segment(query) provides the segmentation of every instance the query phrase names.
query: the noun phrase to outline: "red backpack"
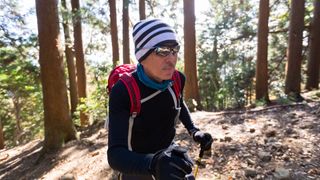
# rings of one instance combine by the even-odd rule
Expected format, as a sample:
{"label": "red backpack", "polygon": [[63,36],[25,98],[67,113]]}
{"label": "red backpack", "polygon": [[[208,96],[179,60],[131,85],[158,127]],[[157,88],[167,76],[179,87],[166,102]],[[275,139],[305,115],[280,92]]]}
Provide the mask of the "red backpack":
{"label": "red backpack", "polygon": [[[108,83],[107,87],[108,91],[108,95],[110,93],[112,88],[118,80],[121,80],[125,85],[129,95],[130,99],[131,106],[130,113],[134,117],[140,113],[141,107],[141,99],[140,92],[139,88],[135,79],[132,75],[133,72],[136,71],[137,66],[132,64],[124,64],[116,67],[111,71],[108,79]],[[181,93],[181,82],[179,73],[176,69],[172,78],[173,82],[173,87],[177,100],[179,100]]]}

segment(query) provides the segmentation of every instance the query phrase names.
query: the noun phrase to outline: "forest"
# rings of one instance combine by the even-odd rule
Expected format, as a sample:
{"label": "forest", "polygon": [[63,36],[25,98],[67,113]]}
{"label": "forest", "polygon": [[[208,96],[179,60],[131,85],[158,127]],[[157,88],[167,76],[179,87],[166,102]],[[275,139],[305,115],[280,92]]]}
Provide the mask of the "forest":
{"label": "forest", "polygon": [[[187,79],[184,92],[184,98],[194,118],[200,112],[209,113],[198,118],[215,127],[219,122],[210,123],[205,117],[210,116],[222,119],[233,119],[238,113],[241,121],[244,113],[250,113],[250,119],[259,118],[257,107],[265,110],[276,108],[275,113],[282,113],[279,109],[296,107],[302,111],[309,112],[308,120],[312,119],[317,122],[314,127],[320,132],[319,118],[320,98],[319,84],[320,74],[320,19],[320,0],[314,0],[201,0],[174,0],[166,1],[144,0],[37,0],[27,5],[19,0],[0,0],[0,164],[0,172],[4,171],[10,160],[7,150],[26,147],[28,143],[37,142],[41,148],[35,162],[40,163],[65,147],[71,147],[70,142],[74,145],[89,145],[83,139],[95,136],[107,136],[103,126],[108,113],[108,103],[107,82],[110,71],[119,64],[136,64],[132,39],[132,29],[134,24],[141,19],[154,18],[164,19],[174,27],[181,45],[181,49],[178,55],[177,68],[186,75]],[[244,178],[268,178],[256,168],[254,173],[245,169]],[[311,179],[320,177],[319,163],[314,171],[306,170],[309,175],[303,176]],[[33,176],[29,175],[27,179],[44,177],[44,171]],[[316,145],[318,155],[311,162],[315,162],[319,159],[320,147]],[[16,176],[4,174],[4,178],[10,179]],[[276,136],[272,132],[268,131],[268,138]],[[182,132],[177,138],[187,139]],[[287,169],[280,169],[280,175],[285,174]],[[315,143],[319,143],[319,137],[313,136]],[[225,176],[237,179],[237,174]],[[227,126],[221,125],[227,129],[231,129],[232,123]],[[96,144],[96,149],[103,148],[101,144]],[[209,173],[208,178],[217,177]],[[279,172],[274,168],[272,173]],[[295,112],[294,118],[300,114]],[[224,138],[224,144],[229,141]],[[202,177],[206,179],[205,172]]]}

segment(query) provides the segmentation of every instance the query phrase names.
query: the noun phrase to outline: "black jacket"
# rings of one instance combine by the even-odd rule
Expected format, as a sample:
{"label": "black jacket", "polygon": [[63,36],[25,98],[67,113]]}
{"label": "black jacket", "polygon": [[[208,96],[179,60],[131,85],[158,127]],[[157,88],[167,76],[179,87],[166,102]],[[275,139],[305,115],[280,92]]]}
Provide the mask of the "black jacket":
{"label": "black jacket", "polygon": [[[118,81],[112,89],[109,101],[109,124],[108,147],[108,161],[110,166],[114,169],[126,174],[133,174],[138,175],[149,174],[149,165],[154,153],[169,146],[173,141],[175,134],[175,120],[179,110],[175,105],[173,97],[168,89],[164,91],[142,104],[140,114],[135,118],[131,131],[129,130],[130,106],[130,100],[129,95],[125,86],[122,81]],[[181,108],[179,118],[189,132],[196,128],[191,120],[190,114],[184,102],[182,96],[179,101]],[[138,78],[136,71],[133,75],[140,89],[141,100],[157,91],[144,85]],[[179,72],[182,86],[181,95],[185,82],[185,76]],[[128,140],[130,132],[131,132],[131,140],[129,143]],[[130,146],[131,144],[132,151],[130,151]]]}

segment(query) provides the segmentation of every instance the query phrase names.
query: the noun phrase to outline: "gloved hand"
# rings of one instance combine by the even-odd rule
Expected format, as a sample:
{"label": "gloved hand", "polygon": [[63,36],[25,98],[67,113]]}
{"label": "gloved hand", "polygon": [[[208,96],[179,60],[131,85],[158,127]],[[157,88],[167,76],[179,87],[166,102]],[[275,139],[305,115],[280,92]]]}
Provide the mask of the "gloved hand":
{"label": "gloved hand", "polygon": [[154,156],[151,162],[150,169],[152,174],[156,179],[157,180],[173,180],[184,179],[186,175],[191,173],[192,169],[193,163],[191,159],[188,155],[186,150],[182,148],[175,145],[164,150],[157,152]]}
{"label": "gloved hand", "polygon": [[213,140],[212,136],[208,133],[200,132],[202,131],[198,131],[194,133],[193,136],[194,141],[200,143],[200,146],[202,150],[207,151],[205,150],[210,150],[211,148],[211,147]]}

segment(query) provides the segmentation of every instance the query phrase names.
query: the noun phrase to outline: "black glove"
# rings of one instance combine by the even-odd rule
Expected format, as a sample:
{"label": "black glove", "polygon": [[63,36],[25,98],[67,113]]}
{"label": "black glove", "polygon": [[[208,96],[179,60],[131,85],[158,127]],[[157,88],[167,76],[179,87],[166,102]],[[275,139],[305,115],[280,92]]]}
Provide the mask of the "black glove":
{"label": "black glove", "polygon": [[194,133],[193,136],[194,141],[200,143],[201,149],[205,151],[211,149],[211,147],[213,140],[212,136],[208,133],[200,132],[202,131],[198,131]]}
{"label": "black glove", "polygon": [[170,147],[164,150],[157,152],[154,156],[151,162],[150,169],[152,174],[156,179],[157,180],[173,180],[184,179],[186,175],[191,173],[192,169],[193,163],[191,159],[188,155],[186,150],[180,147],[176,146],[170,146]]}

